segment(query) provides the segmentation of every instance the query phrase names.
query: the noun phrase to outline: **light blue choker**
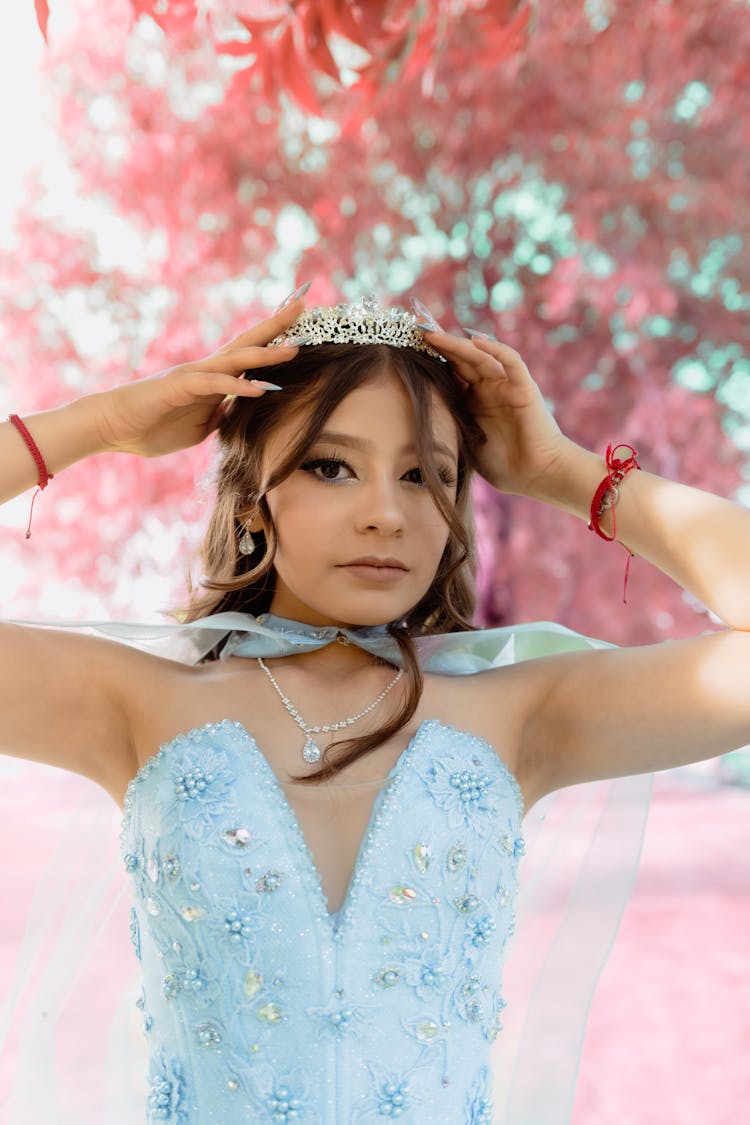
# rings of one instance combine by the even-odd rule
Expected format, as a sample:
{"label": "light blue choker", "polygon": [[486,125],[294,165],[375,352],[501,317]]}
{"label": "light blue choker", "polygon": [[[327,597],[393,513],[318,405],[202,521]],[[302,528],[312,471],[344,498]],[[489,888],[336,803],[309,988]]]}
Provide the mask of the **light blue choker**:
{"label": "light blue choker", "polygon": [[221,652],[222,660],[231,656],[250,657],[272,657],[317,650],[337,641],[344,644],[353,644],[374,655],[394,663],[401,663],[395,659],[399,654],[398,643],[389,635],[387,625],[370,626],[351,629],[334,626],[316,626],[283,618],[270,613],[264,613],[253,619],[252,632],[242,629],[231,632]]}

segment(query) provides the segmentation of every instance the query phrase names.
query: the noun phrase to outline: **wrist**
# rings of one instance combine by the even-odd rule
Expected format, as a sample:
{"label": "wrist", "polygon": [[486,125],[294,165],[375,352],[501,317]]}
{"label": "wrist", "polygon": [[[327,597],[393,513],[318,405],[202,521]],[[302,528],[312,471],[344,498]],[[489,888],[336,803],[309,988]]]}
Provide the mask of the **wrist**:
{"label": "wrist", "polygon": [[110,451],[103,435],[101,421],[103,414],[102,406],[106,392],[101,393],[97,392],[79,398],[50,413],[59,415],[60,426],[54,433],[55,456],[63,460],[65,464],[58,464],[57,468],[63,468],[75,462],[97,454]]}
{"label": "wrist", "polygon": [[5,502],[37,485],[44,487],[45,482],[76,461],[104,450],[97,422],[98,408],[93,395],[61,407],[33,414],[14,412],[21,421],[22,427],[9,421],[0,424],[0,502]]}
{"label": "wrist", "polygon": [[98,422],[100,415],[99,401],[102,397],[99,393],[82,397],[62,406],[51,410],[29,415],[21,415],[44,460],[50,474],[56,474],[78,461],[106,450]]}
{"label": "wrist", "polygon": [[541,476],[534,481],[533,486],[527,494],[533,498],[552,505],[588,521],[590,516],[592,498],[607,472],[606,462],[603,456],[595,453],[566,438],[561,446],[557,458]]}

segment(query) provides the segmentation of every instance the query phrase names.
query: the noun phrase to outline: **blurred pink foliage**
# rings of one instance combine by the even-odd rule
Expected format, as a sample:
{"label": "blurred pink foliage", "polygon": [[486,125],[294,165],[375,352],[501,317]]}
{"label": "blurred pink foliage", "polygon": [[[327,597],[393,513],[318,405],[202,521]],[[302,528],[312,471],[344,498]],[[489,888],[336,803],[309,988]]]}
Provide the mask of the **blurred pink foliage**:
{"label": "blurred pink foliage", "polygon": [[[447,329],[463,324],[491,331],[521,351],[570,437],[601,451],[612,438],[634,443],[644,467],[730,496],[742,480],[744,455],[731,438],[750,423],[725,391],[748,336],[750,212],[744,202],[750,162],[746,116],[739,111],[748,83],[750,30],[744,6],[731,0],[644,5],[636,0],[594,4],[435,3],[267,3],[261,19],[252,4],[116,0],[83,4],[79,25],[63,42],[51,35],[47,68],[80,198],[101,200],[143,247],[136,267],[109,264],[98,227],[76,228],[45,210],[33,194],[17,225],[22,252],[0,260],[3,351],[20,411],[41,408],[205,353],[268,309],[262,295],[269,276],[312,278],[315,304],[368,289],[402,303],[415,292]],[[621,605],[623,550],[603,544],[570,517],[478,487],[477,506],[482,545],[481,616],[486,623],[547,617],[625,643],[696,632],[710,625],[668,580],[634,559],[626,611]],[[165,521],[196,521],[195,479],[209,463],[205,449],[159,462],[106,458],[61,475],[36,516],[35,539],[54,554],[58,571],[107,586],[118,547],[140,528],[146,507]],[[68,328],[75,303],[110,320],[112,343],[92,362]],[[689,360],[709,372],[698,393],[674,381],[679,364]],[[282,218],[290,212],[313,228],[310,238],[296,244]],[[186,535],[185,550],[197,544],[198,527]]]}
{"label": "blurred pink foliage", "polygon": [[[514,0],[459,4],[449,0],[423,5],[410,0],[367,0],[366,4],[343,0],[271,0],[263,4],[223,0],[129,0],[132,22],[148,16],[176,46],[194,47],[198,35],[214,52],[247,60],[236,86],[260,84],[263,95],[273,101],[283,91],[310,113],[321,113],[321,101],[313,76],[326,76],[336,87],[356,85],[359,96],[373,97],[404,63],[403,75],[431,75],[437,57],[465,64],[465,56],[446,33],[455,31],[458,15],[466,33],[473,40],[473,65],[495,64],[518,47],[531,15],[530,5]],[[347,64],[346,79],[331,47],[334,36],[360,50],[360,64]],[[38,23],[46,41],[49,10],[46,0],[35,0]]]}

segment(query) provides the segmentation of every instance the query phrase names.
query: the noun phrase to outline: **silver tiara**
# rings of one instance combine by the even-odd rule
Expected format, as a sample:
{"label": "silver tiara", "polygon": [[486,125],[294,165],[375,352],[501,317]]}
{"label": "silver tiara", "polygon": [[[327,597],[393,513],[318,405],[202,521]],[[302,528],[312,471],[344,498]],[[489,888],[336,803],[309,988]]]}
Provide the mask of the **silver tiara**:
{"label": "silver tiara", "polygon": [[285,332],[272,340],[270,346],[284,344],[289,337],[306,337],[310,346],[328,343],[350,343],[359,344],[382,343],[395,347],[409,347],[446,362],[445,357],[425,342],[422,331],[417,326],[418,321],[436,323],[424,306],[416,305],[417,313],[397,307],[384,307],[375,297],[367,296],[354,303],[312,307],[304,311]]}

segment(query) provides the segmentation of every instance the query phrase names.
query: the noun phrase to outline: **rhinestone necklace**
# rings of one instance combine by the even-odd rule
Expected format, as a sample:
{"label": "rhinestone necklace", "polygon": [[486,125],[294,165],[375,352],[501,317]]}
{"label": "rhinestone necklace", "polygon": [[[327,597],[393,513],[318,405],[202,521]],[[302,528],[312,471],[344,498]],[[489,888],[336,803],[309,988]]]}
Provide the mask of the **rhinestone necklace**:
{"label": "rhinestone necklace", "polygon": [[305,761],[311,764],[318,762],[322,756],[322,752],[315,742],[311,737],[312,734],[340,730],[350,726],[370,712],[378,705],[400,680],[403,674],[403,669],[399,671],[378,697],[359,713],[336,722],[317,725],[310,725],[305,722],[290,700],[283,692],[274,676],[261,657],[257,657],[257,661],[270,680],[285,708],[305,735],[306,739],[302,751],[302,755]]}

